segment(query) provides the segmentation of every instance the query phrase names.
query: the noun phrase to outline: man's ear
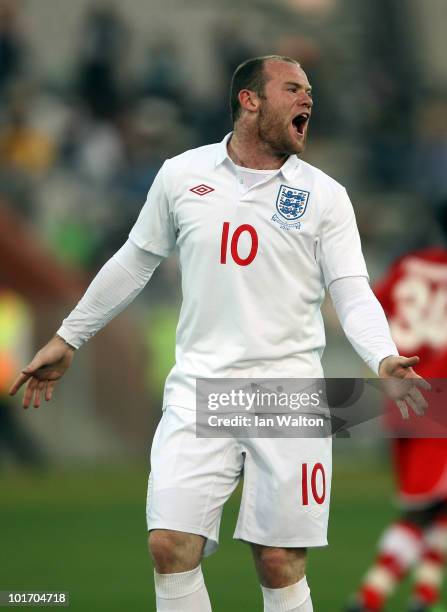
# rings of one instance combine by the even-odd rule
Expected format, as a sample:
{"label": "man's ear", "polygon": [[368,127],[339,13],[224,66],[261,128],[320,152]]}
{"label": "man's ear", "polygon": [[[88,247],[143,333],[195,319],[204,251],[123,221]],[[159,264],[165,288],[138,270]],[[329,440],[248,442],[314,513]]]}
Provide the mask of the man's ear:
{"label": "man's ear", "polygon": [[241,108],[249,112],[256,112],[259,108],[260,100],[257,94],[253,91],[246,89],[244,89],[239,92],[238,97]]}

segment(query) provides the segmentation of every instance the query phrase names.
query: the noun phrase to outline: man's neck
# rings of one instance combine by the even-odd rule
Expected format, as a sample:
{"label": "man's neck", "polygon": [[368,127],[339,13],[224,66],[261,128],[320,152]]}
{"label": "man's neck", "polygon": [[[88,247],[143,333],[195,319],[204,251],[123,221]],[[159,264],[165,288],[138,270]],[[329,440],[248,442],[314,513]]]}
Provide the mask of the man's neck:
{"label": "man's neck", "polygon": [[261,141],[258,136],[242,128],[235,129],[227,144],[228,154],[230,158],[236,165],[252,169],[278,169],[284,164],[288,157],[287,155],[283,156],[278,156],[274,154],[270,147]]}

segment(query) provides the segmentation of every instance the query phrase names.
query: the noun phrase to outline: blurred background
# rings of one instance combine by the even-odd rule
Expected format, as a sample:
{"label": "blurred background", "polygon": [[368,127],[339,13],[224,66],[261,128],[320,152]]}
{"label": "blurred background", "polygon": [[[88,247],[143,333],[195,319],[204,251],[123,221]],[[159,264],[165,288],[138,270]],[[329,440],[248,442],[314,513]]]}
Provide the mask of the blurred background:
{"label": "blurred background", "polygon": [[[447,194],[447,52],[447,5],[444,0],[244,0],[222,3],[217,0],[128,0],[124,3],[86,0],[0,0],[0,542],[0,589],[70,590],[74,610],[151,610],[151,569],[146,555],[144,503],[150,441],[159,419],[164,378],[173,364],[175,331],[181,296],[176,258],[164,262],[137,301],[77,354],[72,371],[57,389],[54,402],[39,409],[20,410],[20,398],[9,400],[5,391],[21,366],[53,334],[103,263],[124,243],[162,161],[187,149],[220,140],[231,128],[228,106],[229,81],[235,66],[252,55],[287,54],[301,61],[315,90],[315,103],[306,158],[346,186],[353,200],[371,279],[377,281],[396,257],[414,248],[445,244],[439,215]],[[393,511],[389,503],[392,489],[385,442],[336,440],[331,547],[310,557],[316,610],[338,610],[373,553],[373,540]],[[259,610],[259,591],[245,546],[229,542],[238,504],[237,494],[226,510],[221,553],[205,565],[216,610]],[[369,373],[343,337],[330,304],[324,305],[329,346],[324,357],[327,376],[365,376]]]}

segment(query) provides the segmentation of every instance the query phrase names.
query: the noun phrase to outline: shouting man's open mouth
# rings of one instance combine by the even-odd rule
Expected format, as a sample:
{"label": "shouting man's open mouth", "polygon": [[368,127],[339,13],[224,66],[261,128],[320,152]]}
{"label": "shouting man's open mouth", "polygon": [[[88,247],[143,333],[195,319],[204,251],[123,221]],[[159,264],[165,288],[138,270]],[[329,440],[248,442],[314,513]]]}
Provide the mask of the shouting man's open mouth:
{"label": "shouting man's open mouth", "polygon": [[310,113],[306,112],[303,112],[294,117],[292,121],[294,128],[299,135],[304,136],[305,131],[308,121],[309,121]]}

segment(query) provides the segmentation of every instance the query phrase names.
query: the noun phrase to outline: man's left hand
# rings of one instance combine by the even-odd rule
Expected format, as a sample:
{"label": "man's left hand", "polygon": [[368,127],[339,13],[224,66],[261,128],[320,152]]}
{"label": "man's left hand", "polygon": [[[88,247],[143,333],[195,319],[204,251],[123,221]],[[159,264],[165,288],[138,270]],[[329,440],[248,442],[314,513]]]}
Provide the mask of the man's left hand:
{"label": "man's left hand", "polygon": [[407,357],[392,355],[385,358],[380,362],[379,369],[379,374],[380,378],[385,379],[384,388],[388,396],[395,400],[403,418],[409,419],[409,407],[419,416],[423,415],[428,405],[426,400],[419,389],[431,390],[430,384],[413,370],[413,366],[419,364],[419,356]]}

